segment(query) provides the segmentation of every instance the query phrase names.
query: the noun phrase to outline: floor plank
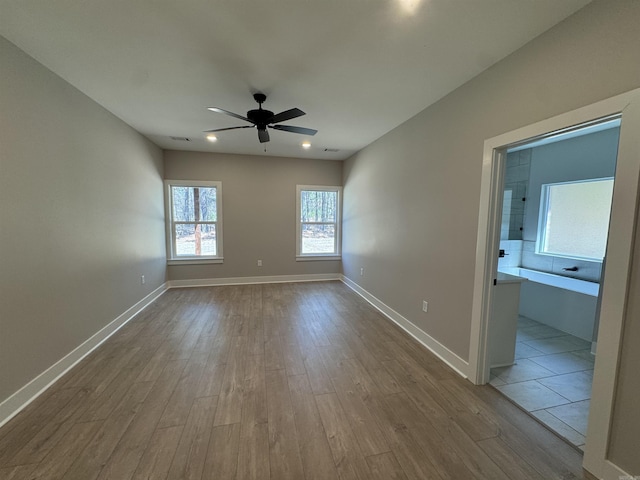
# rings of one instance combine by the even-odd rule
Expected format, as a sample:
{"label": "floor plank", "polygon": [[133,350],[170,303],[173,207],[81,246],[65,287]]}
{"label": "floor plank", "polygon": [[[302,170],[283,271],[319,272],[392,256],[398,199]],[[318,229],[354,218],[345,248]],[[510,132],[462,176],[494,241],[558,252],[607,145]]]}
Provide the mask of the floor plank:
{"label": "floor plank", "polygon": [[38,466],[30,476],[31,480],[60,480],[75,460],[77,453],[81,451],[103,425],[102,421],[95,422],[79,423],[74,425],[67,433],[64,439],[60,441],[38,465]]}
{"label": "floor plank", "polygon": [[10,467],[0,468],[0,477],[4,480],[29,480],[32,473],[38,465],[36,464],[31,464],[29,465],[23,465],[14,467]]}
{"label": "floor plank", "polygon": [[344,409],[348,421],[356,437],[364,455],[369,456],[390,451],[390,448],[374,416],[360,396],[354,384],[346,376],[332,378],[340,403]]}
{"label": "floor plank", "polygon": [[325,431],[339,475],[341,480],[367,480],[372,476],[356,437],[350,426],[346,415],[336,394],[330,392],[329,394],[316,396],[316,401]]}
{"label": "floor plank", "polygon": [[69,480],[82,478],[84,480],[93,480],[99,475],[104,465],[114,450],[140,408],[151,388],[151,383],[139,383],[133,385],[113,413],[103,422],[101,427],[74,462],[63,478]]}
{"label": "floor plank", "polygon": [[296,429],[302,463],[306,480],[323,479],[339,479],[328,442],[310,385],[306,375],[290,376],[288,380],[291,399],[294,411]]}
{"label": "floor plank", "polygon": [[180,426],[170,427],[162,429],[157,429],[150,440],[147,448],[144,453],[132,478],[136,480],[163,479],[167,477],[170,468],[180,440],[184,426]]}
{"label": "floor plank", "polygon": [[295,427],[294,412],[289,393],[286,372],[282,369],[266,372],[266,379],[268,414],[269,445],[270,461],[270,473],[272,478],[296,480],[304,477],[300,455],[298,439]]}
{"label": "floor plank", "polygon": [[244,371],[247,338],[242,336],[236,336],[230,350],[228,360],[226,365],[214,421],[214,426],[235,423],[239,423],[241,419],[243,395]]}
{"label": "floor plank", "polygon": [[0,429],[7,432],[0,438],[0,466],[13,465],[12,461],[15,455],[19,452],[55,418],[79,392],[80,388],[68,388],[54,391],[53,393],[39,398]]}
{"label": "floor plank", "polygon": [[236,478],[241,479],[256,479],[270,470],[268,427],[267,423],[268,419],[266,395],[264,360],[264,355],[252,355],[247,358],[244,384],[240,439],[240,448],[238,454],[238,466]]}
{"label": "floor plank", "polygon": [[92,395],[92,391],[85,389],[79,389],[76,394],[57,414],[52,417],[50,421],[44,424],[41,429],[19,452],[6,464],[11,465],[20,465],[40,462],[52,450],[74,425],[77,421],[82,412],[83,402],[88,400]]}
{"label": "floor plank", "polygon": [[98,478],[102,480],[111,479],[123,480],[131,478],[138,466],[139,462],[151,439],[167,403],[173,392],[179,380],[186,365],[186,360],[174,360],[167,365],[158,379],[154,384],[142,407],[131,423],[111,456],[102,469]]}
{"label": "floor plank", "polygon": [[218,397],[200,397],[193,402],[170,468],[167,480],[184,479],[200,479],[204,468],[212,427],[213,417],[217,403]]}
{"label": "floor plank", "polygon": [[205,463],[203,474],[203,479],[210,479],[214,478],[227,479],[236,479],[237,463],[240,440],[240,423],[217,426],[213,428],[209,444],[209,448]]}
{"label": "floor plank", "polygon": [[406,480],[407,478],[397,460],[392,452],[388,452],[366,458],[367,463],[368,463],[371,474],[371,480]]}
{"label": "floor plank", "polygon": [[499,466],[505,473],[509,479],[516,480],[543,480],[544,478],[530,465],[524,460],[517,455],[514,455],[515,452],[500,438],[491,438],[478,442],[481,447]]}
{"label": "floor plank", "polygon": [[466,466],[457,453],[446,444],[428,419],[416,408],[405,394],[394,394],[384,398],[387,414],[395,425],[402,425],[410,431],[417,444],[423,451],[442,478],[449,479],[472,478],[473,474]]}

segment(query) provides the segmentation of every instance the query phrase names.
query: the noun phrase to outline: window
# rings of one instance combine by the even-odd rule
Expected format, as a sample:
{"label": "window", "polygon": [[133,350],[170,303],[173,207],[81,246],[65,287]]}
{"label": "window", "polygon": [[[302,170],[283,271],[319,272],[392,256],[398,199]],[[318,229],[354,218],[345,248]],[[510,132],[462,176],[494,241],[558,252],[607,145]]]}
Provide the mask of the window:
{"label": "window", "polygon": [[549,184],[542,185],[540,216],[536,253],[553,255],[588,260],[602,261],[605,256],[613,189],[613,178]]}
{"label": "window", "polygon": [[320,259],[340,259],[340,229],[341,187],[304,186],[298,185],[297,190],[297,260]]}
{"label": "window", "polygon": [[169,263],[222,263],[222,225],[221,182],[165,181],[167,221],[168,255]]}

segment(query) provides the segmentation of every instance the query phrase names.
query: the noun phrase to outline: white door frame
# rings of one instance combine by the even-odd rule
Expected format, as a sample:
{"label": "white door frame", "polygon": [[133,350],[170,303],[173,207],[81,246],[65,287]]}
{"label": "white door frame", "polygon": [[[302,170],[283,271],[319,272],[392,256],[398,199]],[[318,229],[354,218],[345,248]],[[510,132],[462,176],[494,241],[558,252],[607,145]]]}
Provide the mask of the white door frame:
{"label": "white door frame", "polygon": [[607,251],[607,264],[602,286],[602,304],[592,394],[584,460],[584,467],[599,478],[616,480],[625,473],[607,459],[607,455],[622,333],[626,308],[632,251],[636,227],[635,222],[638,203],[638,184],[640,177],[640,88],[593,104],[486,140],[484,144],[474,286],[468,378],[475,384],[485,384],[490,379],[487,347],[489,314],[493,297],[493,281],[497,267],[502,192],[507,148],[609,116],[618,115],[622,118]]}

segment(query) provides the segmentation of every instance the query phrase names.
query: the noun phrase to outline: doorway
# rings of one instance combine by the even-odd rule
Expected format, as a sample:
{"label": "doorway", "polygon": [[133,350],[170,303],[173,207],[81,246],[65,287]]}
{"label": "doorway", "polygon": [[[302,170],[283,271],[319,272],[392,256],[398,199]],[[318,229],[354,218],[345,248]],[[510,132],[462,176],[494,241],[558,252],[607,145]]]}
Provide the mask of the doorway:
{"label": "doorway", "polygon": [[[619,137],[620,118],[615,118],[508,149],[505,168],[498,272],[522,280],[511,286],[519,300],[517,312],[513,312],[510,319],[517,332],[508,351],[513,353],[509,359],[501,358],[501,364],[491,363],[490,384],[519,406],[576,447],[583,448],[586,436],[594,366],[598,300],[606,245]],[[494,334],[490,338],[501,338],[501,344],[488,343],[490,357],[494,359],[496,350],[504,351],[506,335]],[[494,309],[504,307],[494,301]],[[493,322],[489,329],[500,328]]]}
{"label": "doorway", "polygon": [[613,414],[613,403],[616,386],[623,323],[625,318],[626,300],[629,294],[629,280],[632,247],[634,240],[640,170],[640,158],[638,154],[637,133],[640,129],[640,90],[635,90],[486,140],[484,146],[472,316],[469,364],[469,379],[475,384],[486,384],[490,379],[490,363],[488,357],[489,321],[494,301],[500,237],[501,215],[506,158],[508,149],[560,133],[568,133],[580,126],[591,123],[596,124],[617,117],[621,119],[621,129],[607,250],[607,266],[602,283],[602,296],[599,333],[597,338],[598,352],[594,368],[593,387],[584,455],[584,468],[600,478],[616,478],[621,472],[607,457]]}

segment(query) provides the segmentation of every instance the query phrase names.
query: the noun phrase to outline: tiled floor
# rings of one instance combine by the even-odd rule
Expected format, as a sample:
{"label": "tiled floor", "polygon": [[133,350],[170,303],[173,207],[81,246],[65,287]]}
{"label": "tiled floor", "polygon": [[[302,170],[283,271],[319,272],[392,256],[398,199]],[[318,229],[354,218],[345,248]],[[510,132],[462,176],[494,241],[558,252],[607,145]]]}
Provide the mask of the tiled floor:
{"label": "tiled floor", "polygon": [[518,324],[516,351],[516,365],[491,369],[491,384],[517,404],[529,412],[574,445],[581,447],[585,444],[585,439],[595,357],[590,353],[591,343],[525,317],[519,317]]}

